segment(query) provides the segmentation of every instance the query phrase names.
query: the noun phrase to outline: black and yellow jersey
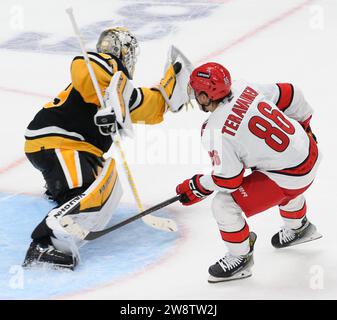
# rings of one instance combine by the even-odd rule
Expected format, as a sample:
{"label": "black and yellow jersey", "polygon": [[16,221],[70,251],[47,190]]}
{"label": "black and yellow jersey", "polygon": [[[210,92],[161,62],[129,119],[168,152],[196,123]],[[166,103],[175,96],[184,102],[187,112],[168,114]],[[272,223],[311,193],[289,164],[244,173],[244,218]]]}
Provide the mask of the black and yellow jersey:
{"label": "black and yellow jersey", "polygon": [[[31,153],[46,149],[71,149],[79,151],[85,151],[99,156],[108,151],[112,143],[112,137],[101,135],[98,128],[94,122],[94,117],[99,106],[99,102],[88,71],[84,58],[82,56],[78,56],[73,59],[71,66],[71,77],[72,81],[53,101],[49,102],[40,110],[29,124],[25,134],[26,141],[25,148],[25,153]],[[129,107],[132,122],[141,122],[147,124],[155,124],[162,121],[165,110],[165,102],[159,90],[152,88],[136,88],[132,94]],[[95,74],[103,96],[106,89],[109,85],[111,79],[114,73],[118,71],[122,71],[129,77],[127,70],[123,65],[120,60],[112,55],[99,53],[90,52],[89,55],[90,62]]]}

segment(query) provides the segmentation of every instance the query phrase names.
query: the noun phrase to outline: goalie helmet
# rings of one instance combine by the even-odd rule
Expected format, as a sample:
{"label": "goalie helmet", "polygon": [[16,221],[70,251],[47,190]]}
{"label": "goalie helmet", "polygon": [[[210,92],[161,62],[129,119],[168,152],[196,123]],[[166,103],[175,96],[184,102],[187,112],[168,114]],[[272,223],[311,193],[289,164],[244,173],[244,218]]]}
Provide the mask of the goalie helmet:
{"label": "goalie helmet", "polygon": [[230,93],[231,87],[231,77],[229,72],[226,68],[221,65],[217,63],[210,62],[202,65],[195,69],[192,73],[190,77],[190,81],[189,86],[193,89],[196,96],[200,95],[202,92],[206,93],[208,97],[212,100],[217,100],[226,97]]}
{"label": "goalie helmet", "polygon": [[139,49],[137,40],[135,36],[127,29],[123,27],[115,27],[103,31],[100,36],[97,43],[96,48],[98,52],[104,53],[108,53],[112,54],[121,60],[123,64],[128,71],[130,77],[132,78],[134,73],[136,61],[136,57],[138,54]]}

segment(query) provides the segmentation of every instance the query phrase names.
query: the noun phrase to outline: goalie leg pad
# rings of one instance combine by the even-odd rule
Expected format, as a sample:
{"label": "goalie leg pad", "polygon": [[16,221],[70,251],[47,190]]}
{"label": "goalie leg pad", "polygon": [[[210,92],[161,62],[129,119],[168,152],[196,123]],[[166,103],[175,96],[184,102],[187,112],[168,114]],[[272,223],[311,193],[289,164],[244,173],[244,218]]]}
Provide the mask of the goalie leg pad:
{"label": "goalie leg pad", "polygon": [[108,158],[100,174],[90,187],[84,192],[57,208],[50,211],[46,219],[46,224],[52,231],[54,235],[52,238],[53,245],[58,249],[64,252],[72,253],[78,255],[78,249],[87,242],[83,240],[87,232],[101,230],[107,225],[111,218],[112,214],[118,205],[122,194],[122,188],[118,176],[114,159]]}

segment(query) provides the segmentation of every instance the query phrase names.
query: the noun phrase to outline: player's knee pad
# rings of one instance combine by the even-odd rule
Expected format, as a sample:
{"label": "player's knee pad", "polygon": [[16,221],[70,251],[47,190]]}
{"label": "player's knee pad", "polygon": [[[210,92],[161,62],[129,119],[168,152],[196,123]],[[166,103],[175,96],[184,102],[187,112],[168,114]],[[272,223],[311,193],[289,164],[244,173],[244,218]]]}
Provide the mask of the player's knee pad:
{"label": "player's knee pad", "polygon": [[84,230],[90,231],[103,229],[108,223],[122,196],[122,188],[118,176],[114,160],[110,158],[106,162],[100,174],[91,186],[84,192],[57,208],[50,211],[46,220],[46,224],[53,232],[54,236],[53,243],[59,250],[66,251],[66,246],[72,252],[81,246],[85,243],[81,238],[81,233]]}
{"label": "player's knee pad", "polygon": [[242,219],[241,210],[239,206],[235,202],[232,197],[229,193],[222,192],[218,192],[213,199],[212,204],[212,209],[213,215],[219,225],[235,225],[238,221]]}

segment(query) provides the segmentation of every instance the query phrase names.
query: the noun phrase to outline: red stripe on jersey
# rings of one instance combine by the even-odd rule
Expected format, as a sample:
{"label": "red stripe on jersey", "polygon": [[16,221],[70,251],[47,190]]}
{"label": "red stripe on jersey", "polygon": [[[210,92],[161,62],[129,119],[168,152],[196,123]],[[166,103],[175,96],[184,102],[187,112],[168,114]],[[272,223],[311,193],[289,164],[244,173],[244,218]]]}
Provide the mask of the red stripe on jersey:
{"label": "red stripe on jersey", "polygon": [[277,102],[276,103],[277,107],[282,111],[285,111],[291,104],[293,100],[294,93],[294,89],[292,84],[286,83],[277,83],[277,85],[279,89],[279,97]]}
{"label": "red stripe on jersey", "polygon": [[223,240],[227,242],[234,243],[241,243],[248,239],[249,237],[249,227],[247,223],[245,223],[245,225],[240,231],[232,232],[228,232],[220,230],[220,233]]}
{"label": "red stripe on jersey", "polygon": [[309,153],[307,157],[302,163],[297,166],[290,168],[285,169],[276,171],[269,171],[272,172],[286,175],[297,176],[303,176],[310,173],[310,172],[316,163],[316,162],[318,158],[318,149],[317,145],[312,136],[308,136],[310,141],[309,148]]}
{"label": "red stripe on jersey", "polygon": [[305,129],[303,130],[307,130],[310,125],[310,120],[311,122],[312,114],[310,117],[303,121],[299,121],[300,125]]}
{"label": "red stripe on jersey", "polygon": [[214,175],[212,175],[212,178],[215,184],[219,187],[230,189],[235,189],[239,187],[242,184],[244,172],[244,169],[242,169],[242,171],[236,176],[229,178],[225,178]]}
{"label": "red stripe on jersey", "polygon": [[305,202],[303,206],[300,210],[289,212],[291,211],[285,211],[281,209],[280,208],[280,213],[282,217],[289,219],[300,219],[304,217],[306,213],[307,209],[306,207],[306,203]]}

